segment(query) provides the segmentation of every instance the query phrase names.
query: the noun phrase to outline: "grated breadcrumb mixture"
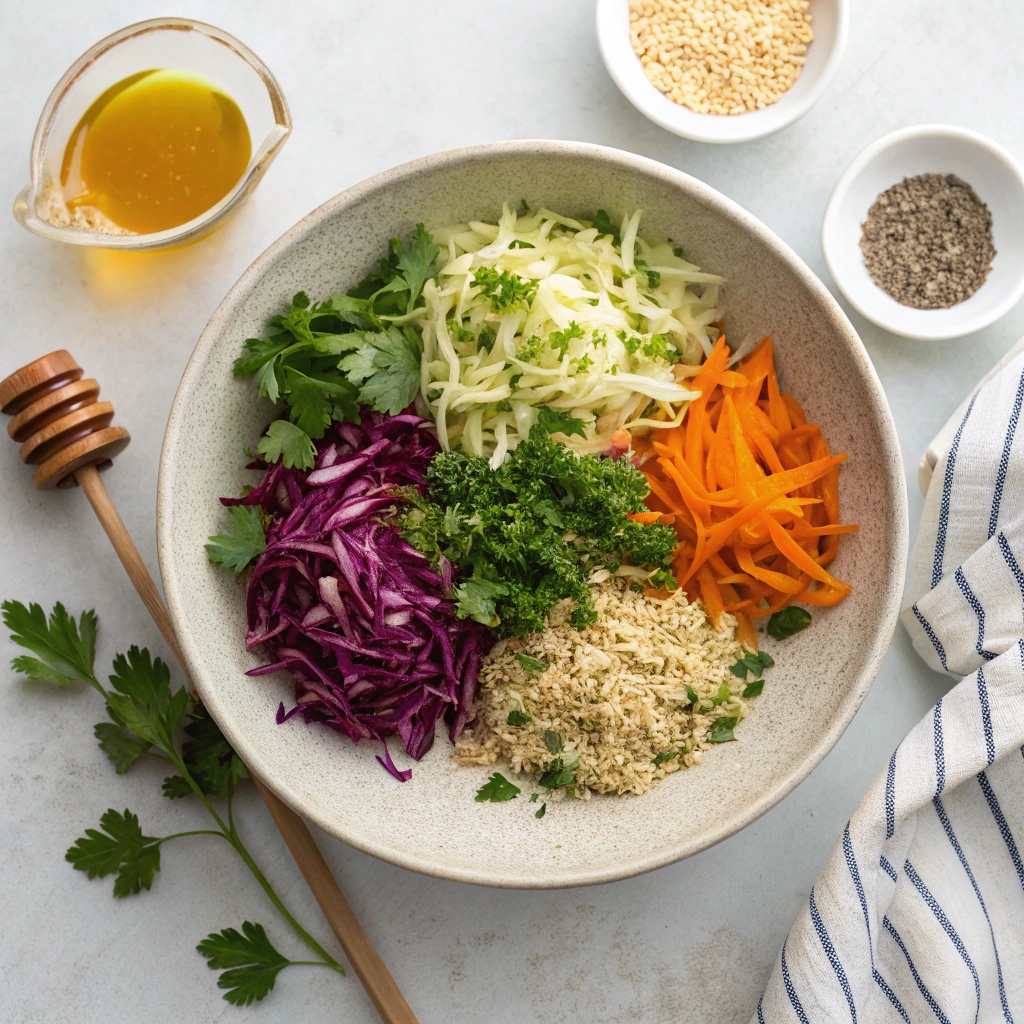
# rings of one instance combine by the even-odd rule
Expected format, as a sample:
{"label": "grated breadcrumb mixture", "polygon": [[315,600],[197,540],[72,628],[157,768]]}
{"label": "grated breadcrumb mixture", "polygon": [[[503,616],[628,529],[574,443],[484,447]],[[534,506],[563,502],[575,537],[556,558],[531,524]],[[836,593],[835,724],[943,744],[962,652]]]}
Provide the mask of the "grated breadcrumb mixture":
{"label": "grated breadcrumb mixture", "polygon": [[807,48],[813,37],[808,0],[630,0],[630,40],[649,81],[672,101],[702,114],[733,115],[773,105],[795,83],[804,65]]}
{"label": "grated breadcrumb mixture", "polygon": [[[740,694],[746,684],[729,671],[746,651],[735,638],[735,618],[723,613],[718,629],[711,626],[700,602],[689,603],[680,589],[663,600],[646,597],[614,579],[592,588],[598,620],[581,632],[568,623],[569,601],[553,607],[545,630],[531,637],[499,642],[483,660],[472,720],[456,744],[454,758],[461,765],[489,765],[502,758],[517,772],[543,772],[553,760],[552,732],[564,743],[563,763],[579,758],[573,792],[587,799],[591,793],[642,794],[662,777],[701,762],[713,721],[728,718],[744,719],[749,711]],[[548,663],[542,672],[526,670],[517,657],[521,653]],[[508,715],[515,710],[529,715],[531,720],[521,726],[508,725]],[[687,686],[701,699],[692,707]]]}

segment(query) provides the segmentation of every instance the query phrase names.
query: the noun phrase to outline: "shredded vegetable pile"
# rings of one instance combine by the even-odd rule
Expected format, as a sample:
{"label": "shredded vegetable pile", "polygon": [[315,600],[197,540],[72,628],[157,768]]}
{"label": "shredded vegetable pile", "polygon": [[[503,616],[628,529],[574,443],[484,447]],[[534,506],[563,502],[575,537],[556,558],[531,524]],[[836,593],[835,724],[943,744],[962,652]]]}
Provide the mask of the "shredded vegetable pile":
{"label": "shredded vegetable pile", "polygon": [[[368,414],[359,427],[345,422],[329,429],[318,444],[315,469],[307,472],[277,464],[268,469],[260,483],[242,499],[222,499],[224,504],[257,507],[269,520],[265,548],[256,560],[247,590],[248,648],[263,645],[271,661],[249,674],[260,675],[287,668],[295,679],[298,703],[288,714],[279,711],[279,722],[297,713],[308,721],[320,721],[356,741],[398,734],[409,756],[419,760],[432,745],[437,720],[447,715],[453,741],[459,734],[471,709],[481,657],[492,644],[486,629],[474,621],[457,618],[454,604],[442,597],[446,584],[425,558],[380,517],[395,504],[395,489],[422,487],[427,466],[439,449],[427,422],[417,416]],[[410,775],[394,767],[385,744],[383,765],[403,781]]]}
{"label": "shredded vegetable pile", "polygon": [[692,384],[702,394],[689,407],[680,427],[664,432],[644,446],[643,469],[652,490],[647,502],[653,511],[635,517],[640,521],[674,522],[681,544],[674,561],[679,584],[690,593],[698,593],[713,624],[725,610],[737,616],[739,638],[755,651],[758,640],[750,619],[774,615],[794,602],[816,606],[837,605],[852,589],[825,570],[837,553],[839,535],[855,532],[859,527],[839,523],[838,468],[846,455],[832,456],[818,426],[810,424],[795,397],[780,393],[769,337],[733,370],[728,369],[729,351],[722,336]]}
{"label": "shredded vegetable pile", "polygon": [[543,407],[575,420],[560,439],[579,452],[606,452],[617,431],[665,428],[678,423],[695,392],[680,382],[693,375],[714,341],[720,277],[702,272],[669,243],[650,246],[637,234],[641,213],[624,218],[619,228],[600,210],[591,224],[546,211],[518,215],[506,205],[499,224],[473,222],[437,230],[433,237],[442,247],[437,278],[425,282],[421,393],[435,419],[442,448],[459,447],[476,456],[487,455],[496,468],[519,442],[527,438]]}

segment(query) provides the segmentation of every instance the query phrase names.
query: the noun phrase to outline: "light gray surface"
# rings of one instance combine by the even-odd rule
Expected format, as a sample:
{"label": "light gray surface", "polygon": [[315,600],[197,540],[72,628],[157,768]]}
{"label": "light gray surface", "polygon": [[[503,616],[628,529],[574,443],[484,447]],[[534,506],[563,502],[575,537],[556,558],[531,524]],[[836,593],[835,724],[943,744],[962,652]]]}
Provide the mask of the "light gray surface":
{"label": "light gray surface", "polygon": [[[284,229],[324,199],[377,170],[434,150],[481,141],[530,136],[575,138],[633,150],[700,176],[767,222],[824,277],[817,232],[826,199],[842,168],[868,141],[905,124],[943,120],[982,130],[1024,158],[1024,125],[1017,109],[1024,78],[1015,43],[1024,31],[1024,7],[1007,0],[977,8],[951,0],[863,0],[853,5],[850,45],[836,81],[809,116],[777,136],[723,150],[680,141],[640,118],[608,80],[594,46],[591,5],[584,2],[315,3],[185,3],[175,12],[207,19],[240,36],[275,70],[292,106],[297,130],[251,202],[229,226],[190,250],[130,258],[58,248],[2,220],[2,372],[60,345],[70,347],[102,385],[135,439],[106,481],[145,557],[154,568],[153,512],[158,450],[167,411],[181,370],[208,316],[243,268]],[[832,754],[786,801],[749,828],[711,851],[643,877],[592,889],[525,893],[484,890],[407,874],[321,837],[325,855],[423,1023],[746,1021],[783,938],[849,814],[900,738],[947,687],[919,663],[899,630],[892,649],[860,713]],[[101,711],[92,692],[53,693],[1,673],[0,752],[5,798],[0,813],[0,1018],[16,1022],[344,1021],[357,1024],[377,1019],[357,981],[306,968],[285,972],[265,1004],[241,1011],[225,1004],[193,946],[209,930],[261,920],[286,951],[299,952],[231,851],[203,838],[168,846],[153,892],[115,903],[106,882],[89,882],[62,860],[65,848],[109,806],[136,810],[150,835],[202,825],[199,810],[160,798],[158,765],[116,778],[90,736]],[[7,528],[0,565],[0,595],[99,611],[102,663],[134,641],[163,649],[79,492],[35,493],[12,443],[0,445],[0,516]],[[5,72],[0,194],[11,199],[25,181],[31,132],[50,87],[83,48],[125,23],[165,12],[153,2],[40,0],[7,4],[0,60]],[[942,343],[901,342],[854,317],[890,398],[907,466],[912,524],[921,508],[913,474],[920,452],[974,382],[1024,331],[1024,308],[972,339]],[[259,801],[248,792],[239,809],[246,838],[284,897],[321,937],[328,933]]]}

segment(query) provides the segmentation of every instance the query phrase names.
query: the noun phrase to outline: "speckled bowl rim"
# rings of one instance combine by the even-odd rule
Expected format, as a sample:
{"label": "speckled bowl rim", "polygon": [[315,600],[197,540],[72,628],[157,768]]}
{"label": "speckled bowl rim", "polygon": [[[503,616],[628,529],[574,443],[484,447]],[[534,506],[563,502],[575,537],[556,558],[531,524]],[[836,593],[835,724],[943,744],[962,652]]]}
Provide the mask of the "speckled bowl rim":
{"label": "speckled bowl rim", "polygon": [[875,679],[891,641],[899,616],[908,545],[908,517],[906,487],[902,472],[892,482],[896,502],[891,521],[900,562],[889,575],[889,591],[879,596],[883,606],[879,629],[868,645],[862,670],[827,730],[818,735],[802,760],[768,792],[696,838],[648,856],[631,857],[627,864],[523,883],[520,879],[498,879],[492,873],[448,865],[416,854],[380,848],[353,835],[345,821],[335,819],[308,804],[281,779],[265,774],[262,753],[228,718],[221,723],[215,685],[196,670],[202,664],[197,643],[187,627],[185,581],[178,576],[171,553],[172,496],[170,482],[186,408],[210,352],[224,326],[278,255],[316,230],[320,223],[380,190],[432,170],[514,154],[589,158],[613,165],[625,173],[639,172],[675,186],[758,238],[776,254],[822,304],[836,324],[836,344],[843,340],[860,368],[871,396],[870,413],[881,429],[887,466],[903,466],[895,426],[879,379],[859,336],[829,291],[788,245],[742,207],[697,179],[655,161],[623,151],[592,144],[549,140],[518,140],[454,149],[423,157],[382,172],[355,185],[322,204],[286,232],[249,266],[219,305],[202,334],[184,372],[173,401],[162,446],[157,491],[157,534],[159,563],[168,606],[188,668],[205,702],[241,758],[279,798],[327,833],[365,853],[404,868],[435,877],[493,887],[542,889],[599,884],[636,876],[692,856],[732,836],[767,812],[799,785],[833,748],[858,710]]}

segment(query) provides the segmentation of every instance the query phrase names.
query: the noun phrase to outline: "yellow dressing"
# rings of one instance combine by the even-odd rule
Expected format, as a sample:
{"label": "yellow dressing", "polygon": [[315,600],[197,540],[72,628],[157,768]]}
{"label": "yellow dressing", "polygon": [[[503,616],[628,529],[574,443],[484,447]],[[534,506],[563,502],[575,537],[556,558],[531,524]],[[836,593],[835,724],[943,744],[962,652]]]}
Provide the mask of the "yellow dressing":
{"label": "yellow dressing", "polygon": [[72,133],[65,150],[60,182],[67,207],[93,207],[121,229],[141,234],[161,231],[181,225],[204,213],[227,195],[243,175],[251,155],[251,141],[247,125],[238,104],[214,85],[190,73],[166,69],[140,72],[112,86],[90,106]]}

